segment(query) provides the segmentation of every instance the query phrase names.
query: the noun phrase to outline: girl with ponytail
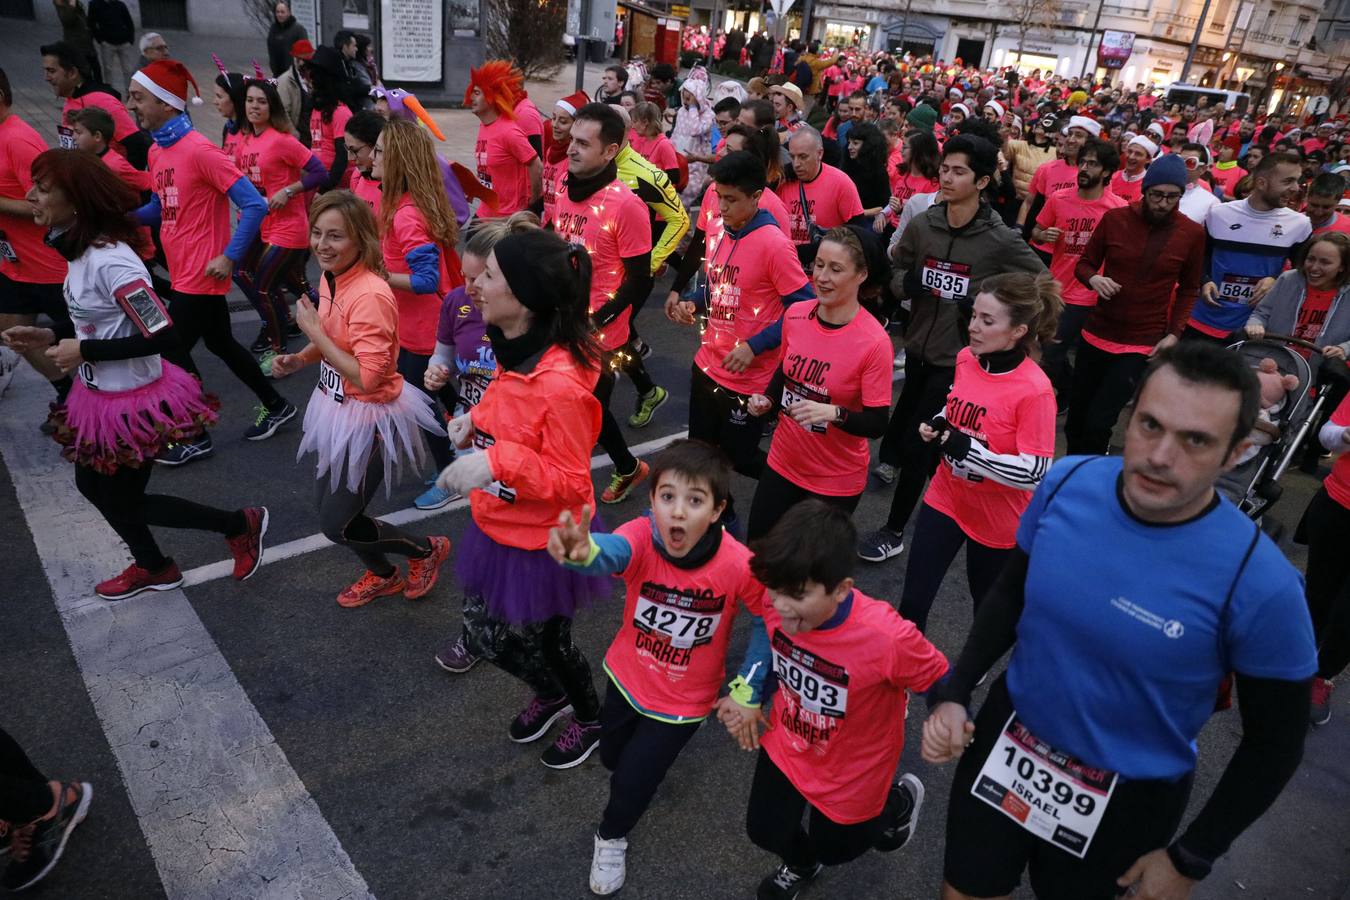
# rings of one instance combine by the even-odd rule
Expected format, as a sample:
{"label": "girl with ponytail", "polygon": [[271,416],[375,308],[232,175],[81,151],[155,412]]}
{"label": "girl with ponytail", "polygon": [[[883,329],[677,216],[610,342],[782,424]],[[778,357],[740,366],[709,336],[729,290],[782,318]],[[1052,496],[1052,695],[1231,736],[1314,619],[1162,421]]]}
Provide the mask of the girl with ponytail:
{"label": "girl with ponytail", "polygon": [[464,588],[464,638],[468,650],[526,683],[534,696],[508,728],[510,739],[523,744],[544,736],[555,722],[569,715],[563,732],[540,759],[551,768],[570,768],[584,761],[598,742],[600,706],[587,659],[571,640],[571,619],[579,606],[610,595],[609,580],[556,566],[546,550],[549,532],[565,510],[580,521],[590,521],[595,502],[589,458],[600,432],[601,408],[593,393],[599,377],[600,353],[589,327],[590,257],[549,231],[530,229],[507,235],[495,244],[474,284],[499,371],[475,406],[450,422],[450,436],[458,448],[478,451],[461,454],[438,478],[440,488],[468,495],[472,515],[458,550],[457,575]]}
{"label": "girl with ponytail", "polygon": [[899,612],[922,630],[945,573],[964,544],[969,587],[976,607],[994,580],[1014,545],[1018,521],[1054,458],[1056,405],[1051,383],[1036,361],[1040,344],[1054,336],[1062,306],[1059,285],[1048,272],[1032,275],[1019,272],[995,276],[984,281],[975,299],[969,325],[969,345],[957,354],[954,382],[942,413],[918,427],[922,440],[940,443],[942,458],[925,494],[915,526]]}

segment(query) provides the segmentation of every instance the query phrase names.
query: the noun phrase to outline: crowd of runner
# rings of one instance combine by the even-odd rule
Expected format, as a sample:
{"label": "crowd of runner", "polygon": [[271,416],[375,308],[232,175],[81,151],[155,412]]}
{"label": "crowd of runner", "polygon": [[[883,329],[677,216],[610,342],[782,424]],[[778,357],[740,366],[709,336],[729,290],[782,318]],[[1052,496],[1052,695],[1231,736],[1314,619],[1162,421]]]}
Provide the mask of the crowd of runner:
{"label": "crowd of runner", "polygon": [[[356,73],[357,37],[343,32],[330,48],[300,38],[270,55],[272,73],[220,69],[204,94],[182,62],[155,57],[114,90],[93,80],[87,55],[64,41],[42,47],[36,60],[64,105],[59,133],[43,136],[22,120],[0,70],[0,336],[52,385],[48,430],[75,469],[75,484],[127,546],[133,564],[92,589],[108,602],[181,586],[184,576],[149,527],[206,529],[224,536],[239,581],[262,565],[269,510],[258,504],[227,511],[147,490],[154,464],[183,465],[210,454],[219,405],[192,359],[199,341],[258,397],[245,438],[264,441],[297,419],[323,534],[355,555],[360,575],[336,599],[344,608],[435,591],[451,537],[413,533],[366,512],[376,492],[407,476],[423,483],[415,505],[430,511],[467,497],[470,518],[454,542],[462,618],[434,655],[443,670],[462,675],[483,659],[523,681],[529,700],[505,731],[522,745],[559,730],[540,760],[556,770],[578,766],[596,750],[612,781],[595,830],[590,889],[606,896],[624,885],[630,835],[689,739],[713,715],[757,761],[745,819],[749,839],[781,860],[757,887],[762,899],[794,898],[826,867],[905,845],[916,828],[925,786],[900,767],[908,700],[927,695],[922,754],[928,763],[956,762],[946,820],[943,898],[1007,897],[1026,875],[1038,898],[1182,898],[1274,800],[1300,763],[1308,724],[1328,721],[1333,680],[1350,662],[1350,563],[1340,544],[1350,521],[1350,457],[1338,456],[1297,529],[1309,552],[1302,576],[1241,504],[1231,474],[1287,439],[1289,367],[1228,349],[1241,340],[1297,350],[1326,400],[1301,453],[1306,466],[1349,448],[1350,142],[1344,120],[1242,115],[1221,106],[1168,107],[1148,89],[790,46],[746,85],[664,65],[610,66],[600,86],[538,109],[509,61],[475,68],[463,102],[481,122],[472,160],[444,160],[439,127],[412,95]],[[0,730],[0,821],[13,836],[2,886],[19,890],[45,877],[90,804],[89,784],[48,780]],[[1177,835],[1197,764],[1195,737],[1236,686],[1243,738],[1199,814]],[[637,388],[629,427],[644,428],[673,393],[688,398],[688,435],[643,461],[628,446],[611,399],[621,375]],[[938,592],[962,547],[975,623],[953,662],[924,637]],[[656,292],[652,311],[699,333],[686,384],[655,384],[643,359],[675,352],[643,339],[641,312]],[[623,621],[603,660],[605,694],[571,632],[576,613],[613,593],[613,575],[623,579]],[[858,559],[877,564],[905,553],[902,596],[874,600],[853,584]],[[235,340],[225,296],[236,284],[260,317],[253,346]],[[595,512],[647,489],[650,513],[606,530]],[[868,481],[895,491],[884,523],[854,523]],[[750,618],[750,642],[723,690],[734,619]],[[205,101],[227,120],[222,135],[199,133],[190,114]],[[275,380],[315,379],[303,409],[286,401]],[[590,466],[597,445],[614,464],[597,498]],[[732,472],[756,481],[748,509],[733,496]],[[1012,651],[976,713],[971,694]],[[1055,461],[1059,415],[1070,455]]]}

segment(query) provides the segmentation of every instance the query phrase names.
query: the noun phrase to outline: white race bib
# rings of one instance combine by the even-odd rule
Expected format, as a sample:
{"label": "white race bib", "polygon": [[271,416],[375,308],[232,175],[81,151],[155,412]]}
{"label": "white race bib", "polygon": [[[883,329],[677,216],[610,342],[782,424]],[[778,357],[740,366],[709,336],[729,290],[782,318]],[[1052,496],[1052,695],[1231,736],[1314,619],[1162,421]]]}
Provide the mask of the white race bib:
{"label": "white race bib", "polygon": [[87,361],[81,363],[77,369],[78,375],[82,383],[90,390],[99,390],[97,383],[97,374],[95,365]]}
{"label": "white race bib", "polygon": [[340,404],[346,401],[342,376],[325,360],[320,360],[317,388],[320,392],[334,402]]}
{"label": "white race bib", "polygon": [[463,374],[459,380],[459,391],[461,404],[466,411],[472,408],[481,402],[483,395],[489,384],[491,379],[483,375]]}
{"label": "white race bib", "polygon": [[720,623],[721,613],[703,612],[691,609],[679,609],[663,603],[658,603],[639,593],[634,614],[634,626],[639,630],[649,634],[658,634],[666,638],[673,647],[684,649],[711,641]]}
{"label": "white race bib", "polygon": [[60,149],[69,150],[77,149],[73,129],[65,125],[58,125],[58,143]]}
{"label": "white race bib", "polygon": [[1256,286],[1260,279],[1253,276],[1245,276],[1229,274],[1225,276],[1219,287],[1219,295],[1220,299],[1232,302],[1250,303],[1254,294]]}
{"label": "white race bib", "polygon": [[925,260],[921,273],[921,284],[933,294],[944,299],[952,299],[969,296],[971,267],[966,264],[947,261],[930,257]]}
{"label": "white race bib", "polygon": [[780,682],[796,695],[799,705],[806,711],[814,714],[843,719],[846,712],[848,692],[846,685],[825,677],[790,659],[775,646],[773,650],[774,670]]}
{"label": "white race bib", "polygon": [[[495,480],[488,485],[482,488],[484,492],[497,497],[507,503],[515,504],[516,496],[515,491],[498,480]],[[475,432],[472,443],[475,450],[485,450],[495,444],[495,438],[479,430]]]}
{"label": "white race bib", "polygon": [[792,419],[789,412],[792,406],[801,401],[828,402],[827,398],[823,400],[821,395],[789,379],[785,379],[781,400],[781,407],[783,412],[788,419],[807,431],[815,433],[825,433],[828,427],[827,423],[806,424],[798,423]]}
{"label": "white race bib", "polygon": [[0,231],[0,260],[14,264],[18,264],[18,257],[12,245],[8,240],[4,232]]}
{"label": "white race bib", "polygon": [[1084,858],[1101,821],[1117,781],[1116,773],[1089,767],[1072,757],[1054,749],[1030,732],[1013,713],[1007,722],[972,786],[971,793],[1020,824],[1024,829],[1079,858]]}

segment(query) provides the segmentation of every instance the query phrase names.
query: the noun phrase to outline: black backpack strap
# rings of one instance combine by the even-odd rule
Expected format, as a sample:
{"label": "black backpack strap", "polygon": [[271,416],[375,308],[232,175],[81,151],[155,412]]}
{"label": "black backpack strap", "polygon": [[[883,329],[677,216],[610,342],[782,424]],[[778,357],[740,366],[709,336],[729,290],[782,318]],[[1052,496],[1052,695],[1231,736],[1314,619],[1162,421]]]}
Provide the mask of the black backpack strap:
{"label": "black backpack strap", "polygon": [[1073,475],[1090,462],[1102,457],[1088,457],[1076,463],[1073,467],[1055,487],[1047,498],[1043,510],[1048,509],[1050,504],[1058,493]]}
{"label": "black backpack strap", "polygon": [[1228,659],[1227,649],[1225,640],[1226,634],[1226,624],[1233,597],[1249,562],[1261,537],[1261,529],[1259,524],[1253,522],[1253,534],[1243,555],[1229,587],[1220,611],[1217,632],[1220,654],[1225,670],[1233,671]]}

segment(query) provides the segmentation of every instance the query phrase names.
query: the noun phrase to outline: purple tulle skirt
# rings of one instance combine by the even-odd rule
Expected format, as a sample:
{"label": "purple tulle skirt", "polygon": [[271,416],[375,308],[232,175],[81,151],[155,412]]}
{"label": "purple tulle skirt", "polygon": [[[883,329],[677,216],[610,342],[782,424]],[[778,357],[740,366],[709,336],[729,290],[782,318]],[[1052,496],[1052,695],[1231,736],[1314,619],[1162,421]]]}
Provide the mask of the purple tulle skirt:
{"label": "purple tulle skirt", "polygon": [[[489,537],[470,519],[457,548],[456,574],[466,593],[484,596],[489,615],[514,627],[541,622],[559,615],[571,618],[577,610],[593,602],[611,598],[615,581],[609,576],[590,576],[562,566],[555,562],[544,549],[528,550],[503,545]],[[594,519],[591,528],[593,533],[601,530],[599,520]]]}

